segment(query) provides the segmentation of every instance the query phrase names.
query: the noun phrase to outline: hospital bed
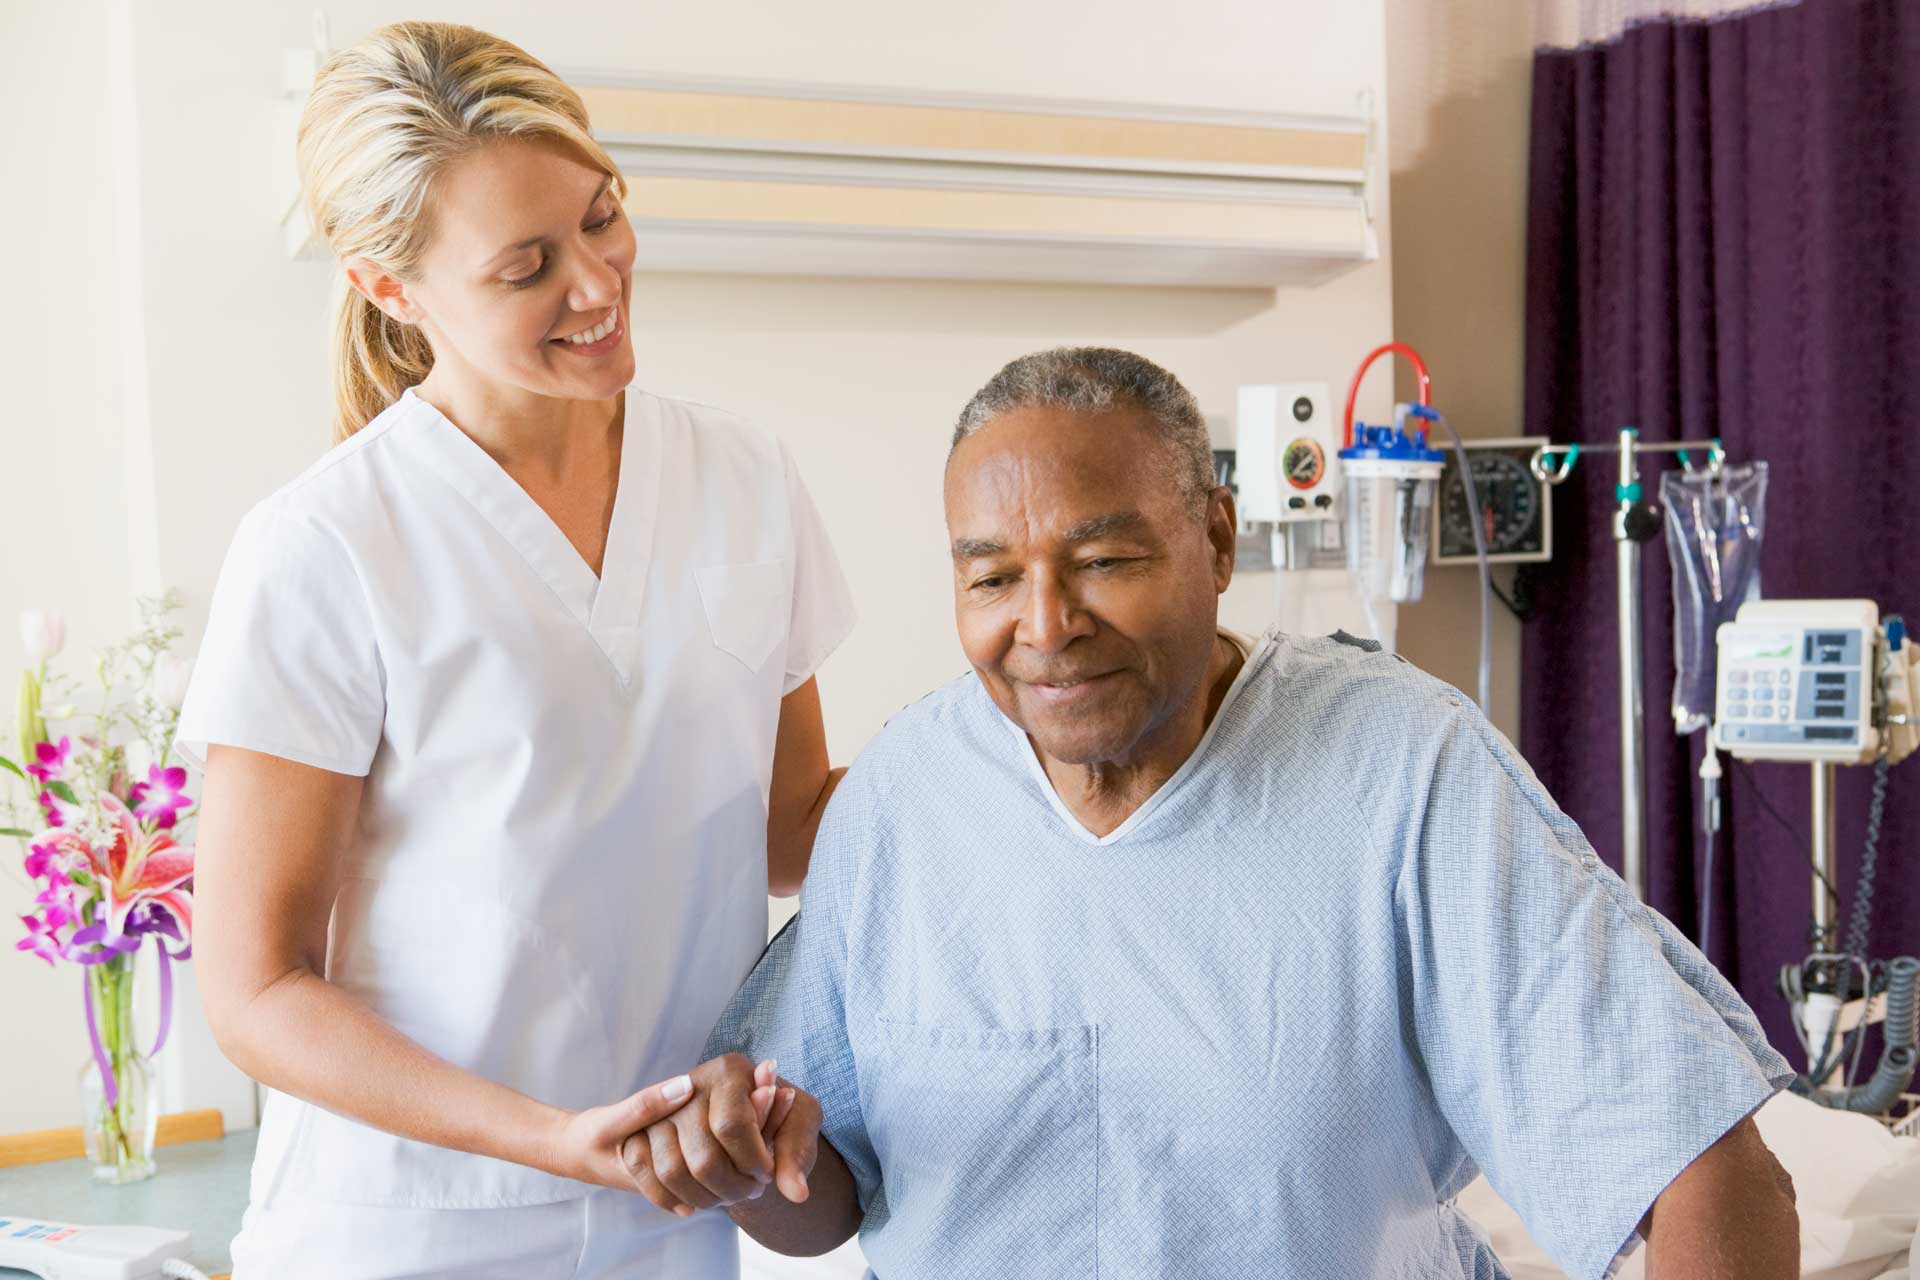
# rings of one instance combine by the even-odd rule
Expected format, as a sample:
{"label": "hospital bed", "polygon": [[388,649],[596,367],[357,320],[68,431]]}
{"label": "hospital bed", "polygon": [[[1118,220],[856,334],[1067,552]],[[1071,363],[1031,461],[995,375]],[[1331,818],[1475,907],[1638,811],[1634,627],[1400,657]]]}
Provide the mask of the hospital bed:
{"label": "hospital bed", "polygon": [[[1897,1136],[1873,1118],[1828,1109],[1793,1094],[1779,1094],[1754,1117],[1763,1139],[1794,1180],[1801,1224],[1802,1280],[1920,1280],[1920,1138]],[[1482,1227],[1515,1280],[1565,1280],[1528,1235],[1517,1216],[1482,1178],[1463,1191],[1457,1205]],[[1637,1251],[1621,1266],[1617,1280],[1641,1280],[1645,1273],[1645,1251]]]}

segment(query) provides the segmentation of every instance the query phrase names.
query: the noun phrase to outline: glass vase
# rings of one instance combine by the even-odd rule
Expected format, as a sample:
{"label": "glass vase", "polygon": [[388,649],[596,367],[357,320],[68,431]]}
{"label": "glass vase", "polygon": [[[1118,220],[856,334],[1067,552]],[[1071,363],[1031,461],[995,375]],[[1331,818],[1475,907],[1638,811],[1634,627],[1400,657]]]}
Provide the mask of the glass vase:
{"label": "glass vase", "polygon": [[[99,1053],[82,1065],[79,1080],[83,1111],[82,1129],[86,1155],[96,1179],[113,1184],[139,1182],[156,1172],[153,1154],[158,1115],[155,1073],[150,1059],[135,1048],[132,1017],[134,958],[130,953],[86,968],[87,997],[92,1013]],[[113,1088],[109,1091],[101,1065],[111,1072]]]}

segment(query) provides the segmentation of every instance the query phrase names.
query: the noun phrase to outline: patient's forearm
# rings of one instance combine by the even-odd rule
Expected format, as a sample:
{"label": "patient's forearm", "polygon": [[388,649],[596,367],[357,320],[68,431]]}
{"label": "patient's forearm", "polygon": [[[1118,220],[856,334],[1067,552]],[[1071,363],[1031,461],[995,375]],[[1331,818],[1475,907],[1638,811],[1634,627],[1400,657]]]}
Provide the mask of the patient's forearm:
{"label": "patient's forearm", "polygon": [[836,1248],[857,1233],[863,1217],[851,1172],[831,1145],[822,1138],[815,1168],[807,1178],[809,1198],[800,1204],[790,1202],[772,1186],[759,1199],[737,1203],[727,1210],[737,1224],[764,1247],[787,1256],[817,1256]]}
{"label": "patient's forearm", "polygon": [[1797,1219],[1789,1207],[1786,1214],[1735,1213],[1712,1217],[1673,1218],[1662,1222],[1648,1245],[1647,1280],[1796,1280],[1800,1273]]}

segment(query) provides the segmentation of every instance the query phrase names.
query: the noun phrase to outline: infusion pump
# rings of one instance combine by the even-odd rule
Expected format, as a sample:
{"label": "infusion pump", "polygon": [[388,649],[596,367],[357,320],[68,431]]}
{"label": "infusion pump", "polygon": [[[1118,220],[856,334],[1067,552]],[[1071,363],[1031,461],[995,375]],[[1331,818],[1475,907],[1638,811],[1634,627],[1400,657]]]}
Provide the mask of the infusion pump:
{"label": "infusion pump", "polygon": [[1912,751],[1920,728],[1913,723],[1913,690],[1920,673],[1915,650],[1897,619],[1882,627],[1877,606],[1868,600],[1785,600],[1751,602],[1741,607],[1734,621],[1722,624],[1717,631],[1716,746],[1739,759],[1821,761],[1843,764],[1869,763],[1884,752],[1897,761]]}

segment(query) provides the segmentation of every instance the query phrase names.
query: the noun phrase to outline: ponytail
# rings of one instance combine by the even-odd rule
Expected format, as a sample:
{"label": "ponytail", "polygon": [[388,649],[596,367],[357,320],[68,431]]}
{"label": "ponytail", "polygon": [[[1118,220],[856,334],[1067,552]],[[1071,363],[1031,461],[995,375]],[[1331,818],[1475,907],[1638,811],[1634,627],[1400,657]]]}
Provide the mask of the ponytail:
{"label": "ponytail", "polygon": [[421,329],[392,319],[354,288],[342,272],[336,286],[335,319],[331,368],[335,397],[333,435],[335,444],[345,441],[398,400],[407,389],[423,381],[433,364],[433,353]]}

